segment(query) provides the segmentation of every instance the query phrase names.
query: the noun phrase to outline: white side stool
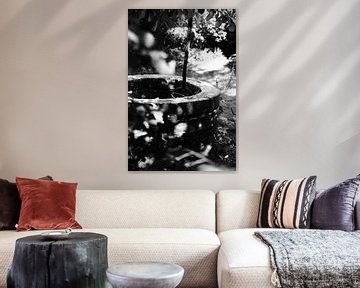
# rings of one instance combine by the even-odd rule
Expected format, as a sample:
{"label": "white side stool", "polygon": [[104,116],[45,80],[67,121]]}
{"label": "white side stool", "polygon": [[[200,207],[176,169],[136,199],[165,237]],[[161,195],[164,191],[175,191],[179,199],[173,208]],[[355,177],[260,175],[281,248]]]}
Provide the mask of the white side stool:
{"label": "white side stool", "polygon": [[108,280],[114,288],[176,288],[180,283],[184,274],[184,269],[178,265],[169,263],[153,262],[135,262],[129,263],[119,264],[109,267],[106,272]]}

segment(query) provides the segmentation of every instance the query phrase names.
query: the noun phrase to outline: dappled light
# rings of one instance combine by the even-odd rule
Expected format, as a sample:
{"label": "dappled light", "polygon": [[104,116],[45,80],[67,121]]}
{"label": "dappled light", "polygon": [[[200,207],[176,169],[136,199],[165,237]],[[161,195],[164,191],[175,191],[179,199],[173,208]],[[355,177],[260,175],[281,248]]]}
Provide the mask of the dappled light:
{"label": "dappled light", "polygon": [[[336,93],[342,93],[340,89],[346,80],[347,77],[353,75],[355,69],[359,68],[360,62],[360,54],[358,50],[355,49],[345,56],[342,62],[337,68],[335,72],[331,75],[327,81],[327,85],[322,86],[318,92],[316,93],[314,98],[310,104],[310,107],[313,108],[319,107],[321,105],[330,97]],[[360,34],[357,38],[358,41],[356,46],[360,47]],[[355,105],[354,107],[359,109],[360,106]]]}
{"label": "dappled light", "polygon": [[[245,119],[253,120],[267,112],[284,101],[286,108],[279,114],[274,115],[273,121],[285,123],[293,114],[297,107],[303,106],[304,101],[310,100],[308,108],[319,109],[326,99],[335,93],[341,93],[339,89],[346,84],[345,80],[347,76],[354,72],[359,60],[360,54],[358,47],[360,34],[358,30],[349,31],[344,27],[349,27],[349,22],[359,15],[360,3],[356,1],[347,2],[341,1],[329,1],[325,11],[321,1],[315,1],[310,4],[299,3],[296,12],[289,25],[283,26],[282,33],[278,30],[274,38],[258,38],[265,35],[268,27],[274,28],[270,24],[275,25],[282,13],[289,13],[290,6],[293,12],[296,5],[284,5],[274,13],[272,18],[267,18],[266,26],[254,25],[252,30],[248,29],[242,29],[241,22],[252,15],[240,15],[239,36],[239,49],[242,55],[239,59],[239,83],[238,87],[239,97],[244,105],[240,105]],[[262,52],[256,61],[248,62],[247,53]],[[286,100],[285,94],[298,95],[298,99],[288,104]],[[332,73],[325,72],[325,67],[332,67]],[[242,41],[248,37],[254,41]],[[324,48],[328,56],[324,58]],[[261,107],[261,113],[256,107]],[[248,9],[249,14],[252,9]]]}
{"label": "dappled light", "polygon": [[[300,69],[310,61],[320,48],[321,49],[337,28],[345,18],[349,16],[349,12],[353,9],[353,6],[343,2],[337,1],[329,2],[328,11],[322,11],[321,15],[318,15],[317,21],[311,21],[312,25],[311,30],[310,28],[304,38],[302,37],[301,41],[297,40],[297,45],[292,50],[290,55],[286,58],[282,59],[282,64],[278,71],[274,76],[276,81],[280,81]],[[300,63],[296,60],[302,59]],[[304,19],[306,22],[310,19]],[[311,9],[307,9],[307,11],[311,11]]]}

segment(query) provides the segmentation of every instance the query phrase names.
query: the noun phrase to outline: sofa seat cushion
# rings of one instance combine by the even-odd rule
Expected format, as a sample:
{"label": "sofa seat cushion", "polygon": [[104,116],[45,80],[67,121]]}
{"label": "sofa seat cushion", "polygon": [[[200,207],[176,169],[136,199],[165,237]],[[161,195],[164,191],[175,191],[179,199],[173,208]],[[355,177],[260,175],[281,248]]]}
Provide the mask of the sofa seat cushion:
{"label": "sofa seat cushion", "polygon": [[[182,266],[185,270],[184,278],[179,287],[216,287],[216,270],[218,251],[220,244],[218,236],[213,232],[208,230],[198,229],[162,228],[151,228],[119,229],[116,228],[112,229],[87,229],[77,230],[80,232],[91,232],[103,234],[108,237],[108,255],[109,265],[126,262],[147,261],[159,261],[175,263]],[[45,231],[28,231],[24,232],[6,231],[1,231],[0,234],[0,267],[0,287],[6,287],[6,276],[7,270],[11,263],[14,251],[16,239],[22,237],[41,233]]]}
{"label": "sofa seat cushion", "polygon": [[108,251],[109,265],[117,263],[143,261],[158,261],[175,263],[183,267],[185,271],[183,279],[179,287],[216,287],[217,279],[216,274],[216,270],[218,251],[220,244],[218,236],[213,231],[198,229],[158,228],[140,228],[136,229],[107,229],[103,231],[97,230],[109,237],[109,247]]}
{"label": "sofa seat cushion", "polygon": [[257,228],[250,228],[248,229],[237,229],[225,231],[220,233],[219,236],[221,243],[221,247],[219,252],[218,265],[218,278],[219,288],[256,287],[262,287],[267,288],[274,287],[271,283],[271,278],[272,270],[270,264],[270,257],[269,248],[262,242],[254,236],[254,231],[271,230],[275,229]]}

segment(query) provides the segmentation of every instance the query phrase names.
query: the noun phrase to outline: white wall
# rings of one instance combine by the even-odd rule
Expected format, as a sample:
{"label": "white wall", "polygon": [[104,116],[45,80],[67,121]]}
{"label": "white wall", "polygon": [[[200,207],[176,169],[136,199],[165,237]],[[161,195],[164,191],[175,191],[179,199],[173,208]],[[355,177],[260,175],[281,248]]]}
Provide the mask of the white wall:
{"label": "white wall", "polygon": [[[49,173],[57,179],[79,182],[81,188],[208,188],[214,190],[229,188],[258,188],[263,177],[287,178],[300,177],[312,174],[318,175],[318,186],[323,187],[360,172],[360,0],[264,0],[230,1],[189,0],[185,1],[139,0],[38,0],[20,1],[5,0],[0,2],[0,177],[13,180],[15,176],[39,177]],[[209,173],[155,173],[127,172],[127,8],[172,8],[191,7],[238,8],[238,34],[237,163],[237,172]]]}

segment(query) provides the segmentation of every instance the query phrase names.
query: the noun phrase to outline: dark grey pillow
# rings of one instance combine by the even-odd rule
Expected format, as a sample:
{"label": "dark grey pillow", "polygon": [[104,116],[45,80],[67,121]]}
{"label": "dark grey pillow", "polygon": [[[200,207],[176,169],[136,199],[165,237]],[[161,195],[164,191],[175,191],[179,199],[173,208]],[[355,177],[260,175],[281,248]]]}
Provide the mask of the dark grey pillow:
{"label": "dark grey pillow", "polygon": [[317,191],[312,205],[311,224],[311,228],[318,229],[353,231],[355,228],[355,205],[357,194],[359,190],[360,180],[360,174],[354,178],[348,179],[334,186],[327,189]]}
{"label": "dark grey pillow", "polygon": [[19,217],[21,202],[17,187],[15,183],[12,183],[4,179],[0,179],[0,230],[11,230],[15,229],[15,225],[18,221]]}

